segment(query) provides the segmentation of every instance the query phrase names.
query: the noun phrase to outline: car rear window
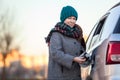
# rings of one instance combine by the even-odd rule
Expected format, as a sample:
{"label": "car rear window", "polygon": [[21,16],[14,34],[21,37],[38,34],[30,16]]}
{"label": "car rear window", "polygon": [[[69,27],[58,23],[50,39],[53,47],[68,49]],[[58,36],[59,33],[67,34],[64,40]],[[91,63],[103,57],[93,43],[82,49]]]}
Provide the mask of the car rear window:
{"label": "car rear window", "polygon": [[115,28],[114,33],[120,33],[120,16],[119,18],[117,24]]}

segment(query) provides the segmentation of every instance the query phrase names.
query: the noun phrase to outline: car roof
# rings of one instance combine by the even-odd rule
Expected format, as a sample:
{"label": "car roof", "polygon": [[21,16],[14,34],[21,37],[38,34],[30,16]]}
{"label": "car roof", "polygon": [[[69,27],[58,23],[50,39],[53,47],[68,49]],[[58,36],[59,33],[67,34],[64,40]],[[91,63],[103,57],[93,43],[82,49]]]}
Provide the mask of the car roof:
{"label": "car roof", "polygon": [[116,7],[120,6],[120,2],[118,2],[118,3],[113,6],[113,7],[108,10],[110,10]]}

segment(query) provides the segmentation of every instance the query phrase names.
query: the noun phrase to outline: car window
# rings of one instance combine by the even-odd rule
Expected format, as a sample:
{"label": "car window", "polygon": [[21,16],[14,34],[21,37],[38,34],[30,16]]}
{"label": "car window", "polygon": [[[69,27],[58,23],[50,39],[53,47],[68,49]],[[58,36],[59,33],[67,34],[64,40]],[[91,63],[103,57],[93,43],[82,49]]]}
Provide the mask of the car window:
{"label": "car window", "polygon": [[115,28],[114,33],[120,33],[120,15],[117,23],[117,24]]}
{"label": "car window", "polygon": [[91,31],[86,41],[86,50],[89,49],[93,35],[95,30],[97,26],[97,22]]}
{"label": "car window", "polygon": [[102,32],[103,27],[106,19],[108,17],[106,16],[100,20],[95,26],[93,30],[90,34],[89,36],[91,37],[88,37],[88,40],[86,46],[87,46],[87,50],[88,50],[93,46],[99,41],[100,35]]}

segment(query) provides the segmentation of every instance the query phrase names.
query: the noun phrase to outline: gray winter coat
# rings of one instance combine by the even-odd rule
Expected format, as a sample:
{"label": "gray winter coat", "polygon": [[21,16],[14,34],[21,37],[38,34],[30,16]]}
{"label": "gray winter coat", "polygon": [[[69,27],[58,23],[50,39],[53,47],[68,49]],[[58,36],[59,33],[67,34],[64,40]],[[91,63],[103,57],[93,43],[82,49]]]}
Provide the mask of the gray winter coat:
{"label": "gray winter coat", "polygon": [[68,37],[65,36],[58,32],[54,32],[51,37],[50,41],[49,52],[49,58],[48,73],[48,80],[81,80],[81,74],[80,74],[81,72],[79,64],[73,61],[73,59],[75,56],[79,56],[81,54],[80,52],[82,49],[82,47],[80,43],[75,39]]}

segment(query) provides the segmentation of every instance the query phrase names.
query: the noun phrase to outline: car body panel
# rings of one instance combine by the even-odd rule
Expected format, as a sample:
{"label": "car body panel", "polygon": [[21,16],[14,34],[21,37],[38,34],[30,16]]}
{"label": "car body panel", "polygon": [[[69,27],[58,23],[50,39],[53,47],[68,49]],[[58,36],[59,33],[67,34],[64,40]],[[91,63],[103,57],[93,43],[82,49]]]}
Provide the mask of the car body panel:
{"label": "car body panel", "polygon": [[[88,74],[86,75],[86,79],[88,79],[89,80],[91,78],[93,80],[120,80],[120,64],[107,64],[106,62],[107,56],[107,52],[108,46],[111,41],[120,42],[120,3],[118,3],[117,6],[114,7],[107,11],[107,13],[100,18],[95,25],[91,31],[88,38],[86,42],[86,52],[91,55],[92,61],[91,65],[89,65],[87,70]],[[89,76],[89,79],[88,78]]]}

